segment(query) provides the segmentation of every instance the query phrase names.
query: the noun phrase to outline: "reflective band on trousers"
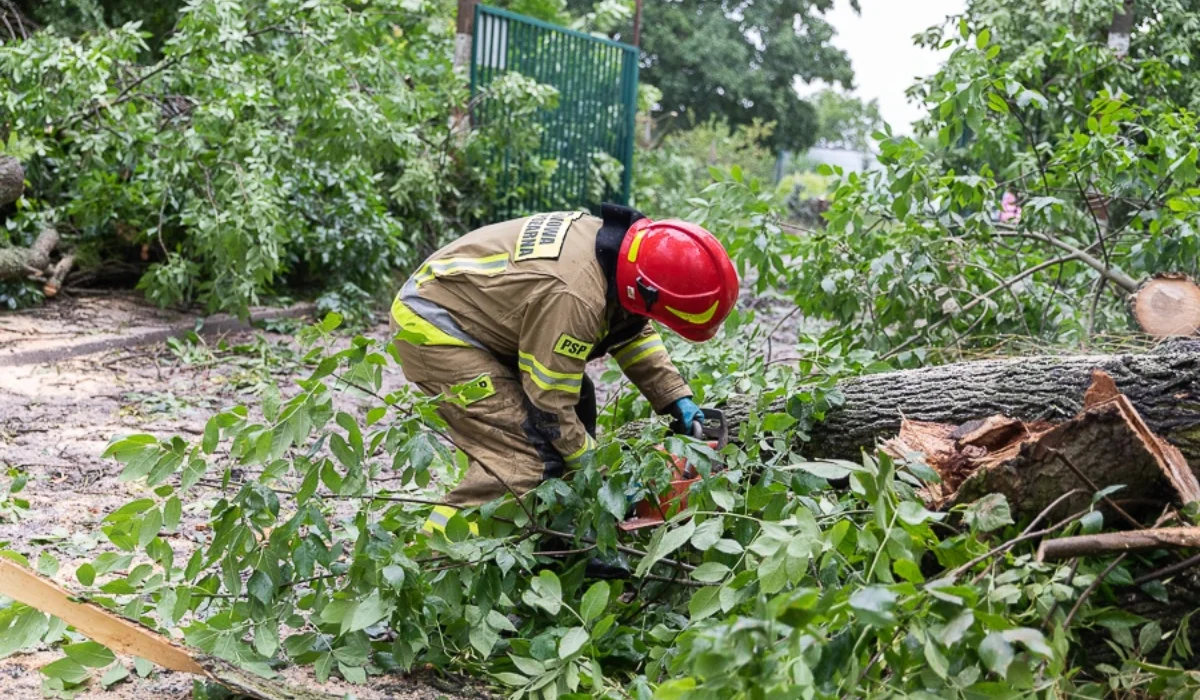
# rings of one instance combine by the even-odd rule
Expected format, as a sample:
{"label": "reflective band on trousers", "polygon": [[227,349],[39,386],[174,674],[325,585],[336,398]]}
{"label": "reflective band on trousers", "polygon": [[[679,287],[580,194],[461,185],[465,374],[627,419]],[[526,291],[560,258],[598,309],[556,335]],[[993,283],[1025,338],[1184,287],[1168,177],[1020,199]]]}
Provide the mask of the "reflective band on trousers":
{"label": "reflective band on trousers", "polygon": [[469,273],[492,276],[502,273],[507,269],[508,261],[508,253],[475,258],[461,257],[455,257],[432,260],[423,265],[412,277],[418,286],[436,277],[443,277]]}
{"label": "reflective band on trousers", "polygon": [[617,362],[620,368],[624,370],[649,356],[659,352],[665,352],[665,346],[661,337],[656,332],[646,337],[626,345],[613,353],[613,357]]}
{"label": "reflective band on trousers", "polygon": [[549,369],[536,360],[532,354],[520,352],[518,362],[520,370],[526,372],[537,386],[545,390],[556,390],[576,394],[580,393],[583,381],[583,373],[561,373]]}
{"label": "reflective band on trousers", "polygon": [[[445,528],[449,521],[459,510],[450,506],[435,506],[422,528],[424,532],[429,533],[436,531],[444,532]],[[472,535],[478,535],[478,525],[472,521],[467,524]]]}
{"label": "reflective band on trousers", "polygon": [[424,340],[413,344],[429,346],[456,346],[486,349],[484,345],[465,332],[444,308],[419,296],[414,278],[409,280],[400,291],[392,305],[392,316],[401,329],[423,336]]}
{"label": "reflective band on trousers", "polygon": [[596,441],[589,435],[585,434],[585,443],[580,449],[571,454],[563,457],[567,467],[576,468],[585,456],[596,447]]}

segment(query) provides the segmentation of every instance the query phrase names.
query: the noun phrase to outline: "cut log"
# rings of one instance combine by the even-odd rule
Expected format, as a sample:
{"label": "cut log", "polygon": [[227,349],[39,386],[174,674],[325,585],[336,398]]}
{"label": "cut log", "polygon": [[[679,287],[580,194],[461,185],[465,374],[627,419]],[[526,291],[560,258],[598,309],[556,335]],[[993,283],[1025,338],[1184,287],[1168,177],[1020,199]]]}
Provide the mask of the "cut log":
{"label": "cut log", "polygon": [[[858,460],[863,450],[873,451],[879,441],[897,434],[904,419],[960,425],[998,415],[1029,422],[1043,421],[1062,422],[1075,416],[1083,409],[1083,398],[1096,368],[1113,377],[1118,390],[1128,398],[1152,431],[1178,447],[1192,467],[1200,465],[1200,340],[1172,342],[1149,354],[1042,356],[977,361],[870,375],[838,383],[845,403],[829,411],[826,419],[812,428],[810,442],[799,447],[808,457]],[[724,407],[732,436],[750,412],[762,413],[751,399],[738,397]],[[778,412],[788,410],[786,397],[767,409]]]}
{"label": "cut log", "polygon": [[1147,281],[1130,299],[1131,310],[1135,320],[1142,330],[1148,334],[1158,337],[1187,336],[1196,335],[1200,325],[1200,287],[1187,276],[1179,274],[1161,274]]}
{"label": "cut log", "polygon": [[59,235],[54,228],[46,227],[33,244],[27,248],[18,247],[0,248],[0,280],[15,280],[27,278],[31,275],[37,275],[44,274],[49,266],[50,256],[59,243]]}

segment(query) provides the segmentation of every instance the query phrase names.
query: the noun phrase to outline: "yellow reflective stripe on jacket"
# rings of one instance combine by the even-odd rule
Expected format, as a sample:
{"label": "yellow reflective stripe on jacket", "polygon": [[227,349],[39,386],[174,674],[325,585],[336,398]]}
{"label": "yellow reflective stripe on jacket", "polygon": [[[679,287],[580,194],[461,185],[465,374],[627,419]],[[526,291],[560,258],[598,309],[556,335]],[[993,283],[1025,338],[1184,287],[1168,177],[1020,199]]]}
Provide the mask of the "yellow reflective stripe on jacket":
{"label": "yellow reflective stripe on jacket", "polygon": [[585,434],[585,443],[580,449],[571,454],[564,457],[564,461],[568,467],[573,468],[577,467],[585,455],[596,447],[596,441],[589,435]]}
{"label": "yellow reflective stripe on jacket", "polygon": [[391,316],[401,329],[421,336],[425,339],[416,345],[437,346],[453,346],[470,347],[469,343],[448,334],[414,312],[397,297],[391,306]]}
{"label": "yellow reflective stripe on jacket", "polygon": [[[431,533],[436,530],[444,532],[445,528],[449,521],[459,510],[450,506],[435,506],[423,526],[423,531],[427,533]],[[478,528],[477,524],[473,522],[468,523],[470,532],[474,535],[478,535]]]}
{"label": "yellow reflective stripe on jacket", "polygon": [[580,393],[583,380],[583,373],[563,373],[551,370],[536,360],[532,354],[520,351],[518,363],[520,369],[528,374],[533,382],[539,387],[545,390],[556,390],[576,394]]}
{"label": "yellow reflective stripe on jacket", "polygon": [[460,274],[472,273],[488,276],[493,276],[504,272],[508,265],[508,253],[475,258],[461,257],[454,257],[431,260],[424,264],[413,276],[414,281],[419,285],[437,277],[445,277]]}
{"label": "yellow reflective stripe on jacket", "polygon": [[653,333],[626,345],[612,354],[619,366],[623,370],[658,352],[666,352],[663,340],[657,333]]}

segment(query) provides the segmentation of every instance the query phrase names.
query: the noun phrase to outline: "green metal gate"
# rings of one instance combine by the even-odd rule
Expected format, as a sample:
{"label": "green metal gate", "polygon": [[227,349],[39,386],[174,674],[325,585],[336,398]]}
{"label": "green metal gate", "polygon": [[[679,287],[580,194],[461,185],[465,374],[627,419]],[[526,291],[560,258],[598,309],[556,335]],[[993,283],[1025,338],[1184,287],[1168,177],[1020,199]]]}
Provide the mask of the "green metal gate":
{"label": "green metal gate", "polygon": [[[476,4],[471,67],[471,89],[473,98],[500,76],[514,71],[559,90],[558,108],[542,111],[536,116],[542,129],[539,158],[558,163],[548,183],[530,186],[529,175],[514,165],[513,153],[493,154],[504,161],[501,188],[527,188],[516,198],[506,198],[493,216],[507,218],[536,211],[586,207],[597,213],[600,203],[591,191],[597,189],[592,169],[596,153],[606,153],[623,166],[620,188],[605,188],[603,200],[628,204],[632,177],[638,74],[638,50],[633,46],[589,35],[501,9]],[[472,118],[477,125],[504,121],[503,107],[484,99]]]}

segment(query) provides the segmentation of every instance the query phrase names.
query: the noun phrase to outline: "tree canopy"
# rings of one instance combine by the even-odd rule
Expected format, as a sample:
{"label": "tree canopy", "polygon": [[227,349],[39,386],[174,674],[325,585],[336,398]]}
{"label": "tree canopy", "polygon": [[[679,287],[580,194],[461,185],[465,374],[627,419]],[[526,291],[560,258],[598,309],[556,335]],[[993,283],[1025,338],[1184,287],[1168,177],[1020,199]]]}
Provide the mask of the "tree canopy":
{"label": "tree canopy", "polygon": [[688,124],[702,123],[717,115],[733,125],[749,124],[756,120],[776,123],[769,145],[792,150],[803,150],[815,143],[820,129],[815,108],[796,94],[796,83],[820,81],[850,88],[854,75],[847,55],[830,43],[835,32],[825,16],[832,8],[833,0],[770,0],[754,3],[714,2],[703,0],[681,0],[677,2],[648,2],[644,9],[642,42],[643,56],[642,79],[659,87],[663,93],[661,109],[680,114]]}

